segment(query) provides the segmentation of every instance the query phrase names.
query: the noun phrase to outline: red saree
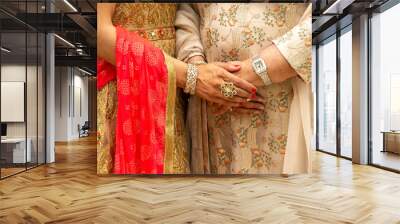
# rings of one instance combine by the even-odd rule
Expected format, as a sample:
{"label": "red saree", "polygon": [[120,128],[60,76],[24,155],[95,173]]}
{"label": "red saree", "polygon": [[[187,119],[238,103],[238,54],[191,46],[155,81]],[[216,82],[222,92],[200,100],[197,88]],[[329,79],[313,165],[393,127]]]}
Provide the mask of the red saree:
{"label": "red saree", "polygon": [[105,85],[112,80],[117,80],[117,88],[118,104],[117,111],[115,152],[113,173],[118,174],[163,174],[165,165],[166,129],[167,98],[168,94],[168,70],[163,52],[158,48],[154,47],[152,43],[134,33],[127,31],[121,27],[117,27],[116,58],[116,67],[110,64],[101,59],[98,60],[98,81],[97,86],[99,90]]}

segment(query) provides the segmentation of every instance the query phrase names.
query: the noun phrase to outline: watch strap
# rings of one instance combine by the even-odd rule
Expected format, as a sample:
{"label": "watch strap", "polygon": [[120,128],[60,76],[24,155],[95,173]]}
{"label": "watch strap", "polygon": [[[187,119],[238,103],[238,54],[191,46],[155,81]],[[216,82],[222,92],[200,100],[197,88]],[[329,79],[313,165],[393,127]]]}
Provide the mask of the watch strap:
{"label": "watch strap", "polygon": [[[265,62],[261,57],[257,56],[256,56],[252,58],[252,63],[253,71],[262,79],[263,83],[267,86],[271,84],[272,84],[272,82],[269,76],[267,71],[268,69],[268,67]],[[258,71],[255,66],[255,62],[259,60],[262,61],[263,65],[264,63],[265,69],[262,71]]]}

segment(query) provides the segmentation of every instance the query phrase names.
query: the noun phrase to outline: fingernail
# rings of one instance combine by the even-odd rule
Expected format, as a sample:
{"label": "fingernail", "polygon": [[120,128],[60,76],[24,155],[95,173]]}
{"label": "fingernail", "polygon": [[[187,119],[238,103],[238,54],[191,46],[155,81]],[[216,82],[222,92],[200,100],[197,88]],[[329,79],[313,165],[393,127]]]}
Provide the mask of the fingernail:
{"label": "fingernail", "polygon": [[252,100],[250,99],[246,99],[247,102],[250,102]]}
{"label": "fingernail", "polygon": [[256,92],[256,88],[254,88],[251,90],[254,95]]}

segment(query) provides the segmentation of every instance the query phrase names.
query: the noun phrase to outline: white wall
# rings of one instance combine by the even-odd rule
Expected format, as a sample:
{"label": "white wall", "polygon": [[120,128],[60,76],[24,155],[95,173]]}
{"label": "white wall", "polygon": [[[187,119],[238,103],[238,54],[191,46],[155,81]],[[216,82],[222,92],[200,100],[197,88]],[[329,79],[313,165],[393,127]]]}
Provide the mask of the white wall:
{"label": "white wall", "polygon": [[55,93],[55,141],[67,141],[79,138],[78,125],[83,125],[88,119],[88,78],[82,75],[85,75],[75,68],[69,67],[56,67],[55,76],[55,84],[56,88]]}
{"label": "white wall", "polygon": [[[44,163],[44,133],[44,91],[44,86],[42,68],[30,65],[26,67],[25,64],[3,64],[1,67],[1,82],[5,81],[14,82],[14,81],[26,83],[26,108],[22,108],[22,110],[26,110],[27,120],[23,122],[7,122],[7,138],[25,138],[25,134],[29,140],[30,139],[32,155],[32,161],[35,162],[37,157],[40,163]],[[10,108],[1,108],[1,110],[6,110]],[[38,158],[36,153],[39,153]]]}
{"label": "white wall", "polygon": [[69,111],[68,112],[69,106],[69,95],[68,97],[70,80],[69,72],[69,68],[65,67],[56,67],[55,70],[55,114],[54,112],[55,120],[55,141],[68,141],[68,131],[69,127],[68,123]]}
{"label": "white wall", "polygon": [[[26,74],[26,68],[28,73],[28,82],[29,86],[36,86],[36,81],[31,78],[30,74],[36,74],[36,66],[27,66],[27,69],[25,65],[11,64],[8,65],[6,64],[1,66],[1,81],[11,81],[26,82],[25,78]],[[25,137],[25,122],[12,122],[7,124],[7,137]],[[36,88],[27,88],[27,107],[30,107],[29,111],[36,110],[37,103],[36,94]],[[37,117],[36,113],[27,113],[27,119],[29,123],[27,128],[35,126],[36,131],[36,122]],[[1,108],[2,110],[6,110],[8,108]],[[28,138],[30,133],[28,129]],[[31,124],[33,121],[35,124]]]}

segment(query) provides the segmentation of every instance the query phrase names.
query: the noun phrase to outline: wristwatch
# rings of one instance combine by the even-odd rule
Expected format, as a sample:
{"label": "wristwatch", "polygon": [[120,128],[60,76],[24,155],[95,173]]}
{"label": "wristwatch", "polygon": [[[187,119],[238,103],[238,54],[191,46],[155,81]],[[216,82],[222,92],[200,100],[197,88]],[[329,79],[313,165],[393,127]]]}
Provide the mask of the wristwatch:
{"label": "wristwatch", "polygon": [[267,70],[267,66],[263,59],[261,57],[257,56],[256,56],[252,58],[252,67],[254,71],[262,80],[266,86],[272,84],[272,82],[268,75]]}

